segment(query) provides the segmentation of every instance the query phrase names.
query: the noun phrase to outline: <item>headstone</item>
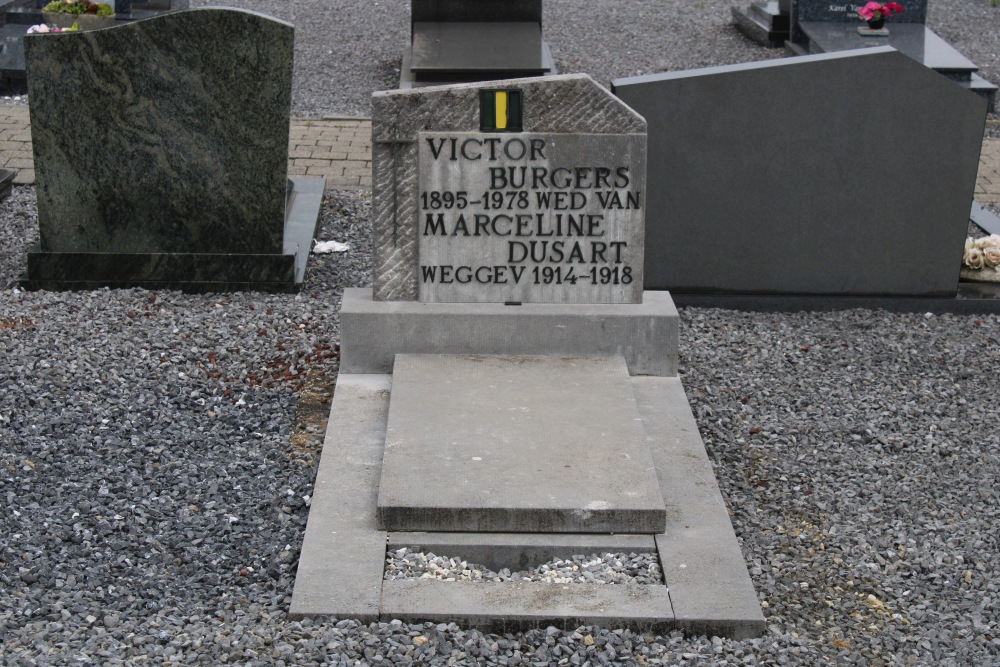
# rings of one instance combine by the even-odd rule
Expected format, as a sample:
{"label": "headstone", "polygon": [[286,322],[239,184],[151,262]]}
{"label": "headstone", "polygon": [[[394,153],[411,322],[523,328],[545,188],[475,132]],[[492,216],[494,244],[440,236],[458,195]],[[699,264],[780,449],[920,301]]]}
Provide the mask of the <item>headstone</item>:
{"label": "headstone", "polygon": [[[827,22],[846,22],[859,25],[862,21],[857,14],[857,10],[864,6],[867,2],[843,2],[839,0],[797,0],[793,3],[797,21],[802,22],[808,21]],[[891,23],[926,23],[927,9],[927,0],[900,0],[896,3],[903,7],[904,12],[892,14]]]}
{"label": "headstone", "polygon": [[481,130],[481,122],[494,122],[496,87],[460,86],[425,91],[418,96],[406,91],[377,93],[373,98],[373,158],[376,301],[485,302],[640,303],[642,292],[643,219],[645,188],[644,120],[586,77],[568,76],[518,82],[514,103],[524,110],[519,131]]}
{"label": "headstone", "polygon": [[[287,169],[293,26],[253,12],[223,9],[198,9],[93,32],[33,35],[26,38],[31,122],[38,197],[40,249],[30,255],[28,281],[42,287],[48,283],[171,284],[196,288],[249,286],[288,288],[300,281],[316,220],[286,205],[288,201],[305,202],[288,188]],[[316,203],[323,190],[313,187],[309,198]]]}
{"label": "headstone", "polygon": [[[49,0],[3,0],[0,4],[0,90],[21,91],[26,84],[24,48],[23,41],[29,26],[47,22],[42,10]],[[115,13],[115,20],[117,24],[148,18],[169,12],[189,9],[189,0],[110,0],[107,4],[111,5]]]}
{"label": "headstone", "polygon": [[549,47],[542,41],[542,0],[411,0],[411,44],[404,52],[401,73],[401,89],[449,82],[479,81],[556,73]]}
{"label": "headstone", "polygon": [[[616,80],[613,85],[617,95],[649,120],[649,169],[645,279],[647,286],[685,293],[883,295],[955,295],[976,178],[986,107],[982,99],[890,48],[886,47]],[[893,85],[870,85],[870,72]],[[781,141],[776,144],[766,128],[780,128]]]}
{"label": "headstone", "polygon": [[[677,374],[677,315],[668,293],[642,292],[646,190],[645,120],[584,74],[384,92],[373,95],[373,147],[374,289],[346,289],[341,309],[341,366],[289,615],[330,614],[371,619],[447,619],[499,630],[536,624],[577,626],[582,623],[753,636],[762,632],[764,619]],[[454,557],[494,550],[510,562],[536,564],[538,554],[596,553],[612,541],[626,552],[650,537],[663,562],[686,570],[644,590],[588,584],[527,587],[516,581],[478,589],[426,581],[386,581],[372,559],[389,544],[455,545]]]}
{"label": "headstone", "polygon": [[883,46],[891,46],[906,55],[983,97],[988,102],[990,110],[994,110],[997,87],[977,74],[978,67],[925,25],[927,17],[927,0],[902,0],[898,3],[904,10],[900,13],[893,13],[887,22],[884,30],[873,32],[867,29],[857,10],[864,6],[865,2],[847,3],[824,0],[797,0],[793,3],[791,41],[786,43],[786,51],[793,55],[815,54]]}

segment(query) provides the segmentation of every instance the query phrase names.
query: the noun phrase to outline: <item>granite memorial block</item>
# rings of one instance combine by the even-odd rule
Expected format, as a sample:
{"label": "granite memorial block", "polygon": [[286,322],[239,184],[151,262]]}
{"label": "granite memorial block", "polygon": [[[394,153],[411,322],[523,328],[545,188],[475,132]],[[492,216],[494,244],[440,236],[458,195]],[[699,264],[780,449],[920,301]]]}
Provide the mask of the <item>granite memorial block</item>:
{"label": "granite memorial block", "polygon": [[301,198],[286,178],[293,41],[293,26],[256,13],[224,9],[201,9],[175,13],[94,32],[33,35],[26,38],[31,124],[37,184],[40,248],[29,257],[29,282],[125,283],[228,285],[302,282],[296,256],[302,271],[316,224],[293,205],[319,201],[314,187],[310,196]]}
{"label": "granite memorial block", "polygon": [[[375,247],[375,299],[432,302],[640,303],[642,293],[643,219],[645,196],[645,121],[585,75],[505,81],[503,89],[473,85],[376,93],[373,98],[373,163]],[[512,119],[521,119],[519,131],[507,124]]]}
{"label": "granite memorial block", "polygon": [[[955,295],[974,187],[986,111],[985,101],[889,47],[884,47],[615,80],[614,92],[649,121],[649,169],[645,280],[648,287],[686,293],[875,295]],[[765,128],[780,128],[784,140],[776,146]],[[869,85],[872,71],[890,85]]]}
{"label": "granite memorial block", "polygon": [[403,56],[400,88],[418,87],[449,82],[466,82],[554,74],[556,69],[549,49],[542,39],[542,0],[411,0],[411,41]]}

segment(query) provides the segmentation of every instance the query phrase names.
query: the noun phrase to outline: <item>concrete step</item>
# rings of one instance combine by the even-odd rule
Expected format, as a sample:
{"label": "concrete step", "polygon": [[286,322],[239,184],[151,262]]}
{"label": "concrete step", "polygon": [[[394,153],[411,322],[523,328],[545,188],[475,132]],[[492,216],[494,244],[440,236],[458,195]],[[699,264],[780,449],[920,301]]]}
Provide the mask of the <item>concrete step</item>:
{"label": "concrete step", "polygon": [[659,533],[664,529],[666,512],[634,398],[625,361],[622,357],[565,356],[441,355],[396,355],[378,503],[379,528],[388,531],[433,531],[563,533]]}

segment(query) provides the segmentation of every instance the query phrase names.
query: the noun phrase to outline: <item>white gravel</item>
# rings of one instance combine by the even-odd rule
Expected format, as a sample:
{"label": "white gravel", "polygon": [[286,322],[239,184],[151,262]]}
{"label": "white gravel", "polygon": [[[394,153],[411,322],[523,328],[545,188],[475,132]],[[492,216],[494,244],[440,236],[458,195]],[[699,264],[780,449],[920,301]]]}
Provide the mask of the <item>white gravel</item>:
{"label": "white gravel", "polygon": [[[375,664],[606,665],[1000,665],[1000,489],[1000,447],[995,404],[1000,392],[1000,319],[996,316],[937,316],[858,310],[836,313],[757,314],[687,308],[680,311],[682,376],[767,619],[768,633],[755,640],[649,635],[591,626],[565,632],[554,628],[497,636],[444,624],[360,623],[350,619],[290,622],[286,616],[316,465],[288,443],[303,376],[312,369],[335,374],[339,300],[343,288],[371,282],[368,197],[347,192],[326,197],[319,239],[350,243],[350,252],[312,257],[308,284],[300,295],[217,294],[109,290],[75,293],[26,293],[13,289],[36,225],[33,188],[18,188],[0,207],[0,665],[371,665]],[[778,55],[743,41],[728,25],[728,4],[648,1],[583,3],[546,0],[546,32],[562,71],[590,71],[596,79]],[[308,115],[366,114],[369,90],[393,84],[399,48],[407,37],[406,2],[252,2],[252,8],[295,21],[298,29],[295,113]],[[931,25],[982,67],[988,79],[1000,81],[1000,12],[984,0],[948,0],[931,5]]]}
{"label": "white gravel", "polygon": [[528,570],[514,571],[505,568],[497,572],[477,563],[470,563],[460,557],[441,556],[403,548],[387,553],[384,579],[432,579],[446,581],[470,581],[488,583],[530,581],[563,584],[584,583],[607,584],[642,584],[663,585],[663,580],[658,558],[655,553],[608,553],[584,555],[575,555],[546,562]]}

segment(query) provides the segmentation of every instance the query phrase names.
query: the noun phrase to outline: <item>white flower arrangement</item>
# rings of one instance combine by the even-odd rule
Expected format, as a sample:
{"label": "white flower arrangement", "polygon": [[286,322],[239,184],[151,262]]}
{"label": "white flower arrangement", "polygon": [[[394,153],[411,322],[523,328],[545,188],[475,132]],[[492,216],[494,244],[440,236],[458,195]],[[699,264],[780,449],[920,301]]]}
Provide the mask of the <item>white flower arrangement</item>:
{"label": "white flower arrangement", "polygon": [[993,235],[977,239],[966,238],[961,277],[973,280],[984,280],[994,282],[1000,282],[1000,235]]}

